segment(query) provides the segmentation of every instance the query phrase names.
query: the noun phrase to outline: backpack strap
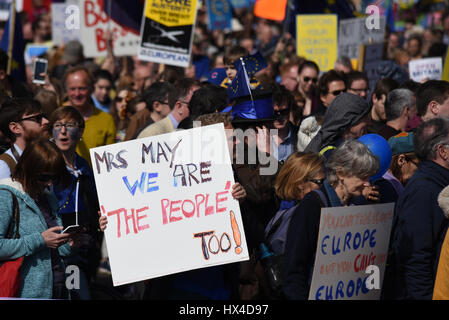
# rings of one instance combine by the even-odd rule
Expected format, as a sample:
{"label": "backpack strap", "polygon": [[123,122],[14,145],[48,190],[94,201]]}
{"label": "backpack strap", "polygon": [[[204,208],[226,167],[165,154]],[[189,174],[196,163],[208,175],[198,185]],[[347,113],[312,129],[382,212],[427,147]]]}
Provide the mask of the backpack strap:
{"label": "backpack strap", "polygon": [[4,161],[8,166],[12,175],[13,171],[14,172],[16,166],[16,162],[15,159],[8,154],[6,153],[4,153],[0,155],[0,160]]}
{"label": "backpack strap", "polygon": [[270,239],[272,236],[277,230],[282,223],[283,219],[283,218],[286,214],[287,213],[293,210],[295,210],[298,205],[299,204],[296,204],[290,208],[282,210],[278,218],[273,224],[269,230],[266,234],[266,240],[270,240]]}
{"label": "backpack strap", "polygon": [[323,156],[327,151],[332,150],[337,148],[334,146],[327,146],[322,149],[321,150],[319,153],[320,156]]}
{"label": "backpack strap", "polygon": [[314,192],[314,193],[318,195],[322,205],[322,207],[329,207],[329,205],[326,195],[320,190],[322,189],[317,189],[312,191]]}

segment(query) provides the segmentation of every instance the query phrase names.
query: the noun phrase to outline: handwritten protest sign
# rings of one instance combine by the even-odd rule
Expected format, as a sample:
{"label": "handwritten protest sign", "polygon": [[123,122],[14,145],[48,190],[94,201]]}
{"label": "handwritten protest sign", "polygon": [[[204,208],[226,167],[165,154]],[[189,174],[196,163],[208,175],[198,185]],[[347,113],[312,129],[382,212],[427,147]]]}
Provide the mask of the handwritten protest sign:
{"label": "handwritten protest sign", "polygon": [[409,73],[410,77],[413,81],[420,82],[425,79],[432,80],[442,80],[443,69],[442,58],[440,57],[435,58],[429,58],[414,60],[409,61]]}
{"label": "handwritten protest sign", "polygon": [[144,12],[141,27],[141,40],[140,47],[138,51],[138,59],[182,67],[188,67],[190,63],[191,48],[196,17],[197,9],[197,0],[176,1],[164,2],[156,0],[146,0]]}
{"label": "handwritten protest sign", "polygon": [[65,3],[51,3],[52,25],[52,40],[54,45],[59,46],[67,43],[72,40],[80,40],[81,37],[79,28],[67,28],[66,23],[66,19],[68,18],[67,9],[71,4]]}
{"label": "handwritten protest sign", "polygon": [[339,23],[338,44],[338,56],[346,56],[352,59],[358,58],[359,54],[359,48],[361,44],[381,43],[384,41],[384,37],[386,24],[386,20],[385,16],[379,16],[379,28],[368,29],[366,26],[366,18],[354,18],[341,20]]}
{"label": "handwritten protest sign", "polygon": [[120,285],[184,271],[245,260],[249,259],[245,236],[238,202],[231,197],[231,189],[234,182],[225,132],[222,124],[196,128],[90,149],[98,196],[102,215],[108,216],[108,225],[105,234],[114,285]]}
{"label": "handwritten protest sign", "polygon": [[306,57],[308,59],[316,62],[322,71],[327,71],[334,68],[334,65],[337,58],[337,15],[326,14],[324,15],[297,15],[297,55]]}
{"label": "handwritten protest sign", "polygon": [[135,34],[131,31],[125,29],[111,19],[109,17],[103,10],[104,1],[100,0],[79,0],[80,6],[81,39],[84,49],[84,55],[87,57],[103,57],[107,55],[107,48],[106,35],[109,27],[113,35],[113,48],[115,56],[123,56],[134,55],[137,53],[139,42],[139,35]]}
{"label": "handwritten protest sign", "polygon": [[[321,213],[320,230],[318,239],[315,264],[309,296],[309,300],[374,300],[379,299],[380,295],[388,249],[390,233],[394,207],[394,203],[344,207],[323,208]],[[367,278],[371,275],[365,271],[372,265],[377,266],[379,271],[378,278],[378,288],[367,288]]]}

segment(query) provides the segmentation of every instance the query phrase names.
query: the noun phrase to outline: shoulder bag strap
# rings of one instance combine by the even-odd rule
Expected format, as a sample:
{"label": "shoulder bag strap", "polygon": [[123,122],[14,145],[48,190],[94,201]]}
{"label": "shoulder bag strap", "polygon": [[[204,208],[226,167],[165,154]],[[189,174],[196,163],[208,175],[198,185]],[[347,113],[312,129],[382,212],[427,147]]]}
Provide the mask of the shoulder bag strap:
{"label": "shoulder bag strap", "polygon": [[[17,199],[14,193],[8,189],[4,189],[11,193],[12,197],[12,218],[8,227],[8,229],[6,237],[8,239],[19,239],[20,237],[19,229],[20,223],[20,211]],[[16,230],[14,234],[14,225]]]}

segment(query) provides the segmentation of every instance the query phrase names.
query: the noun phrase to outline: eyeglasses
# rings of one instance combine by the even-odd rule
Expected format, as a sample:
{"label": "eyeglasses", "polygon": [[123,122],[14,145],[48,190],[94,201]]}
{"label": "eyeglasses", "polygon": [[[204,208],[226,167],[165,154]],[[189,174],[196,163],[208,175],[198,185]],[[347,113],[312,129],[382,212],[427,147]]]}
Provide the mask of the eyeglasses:
{"label": "eyeglasses", "polygon": [[55,123],[53,126],[54,129],[58,129],[61,130],[63,126],[66,130],[68,130],[73,129],[78,127],[78,124],[75,122],[69,122],[67,123]]}
{"label": "eyeglasses", "polygon": [[121,102],[127,98],[125,97],[120,97],[118,96],[114,99],[118,102]]}
{"label": "eyeglasses", "polygon": [[42,124],[42,120],[43,118],[48,119],[47,115],[44,113],[40,113],[40,114],[23,118],[18,121],[23,121],[27,120],[29,121],[33,121],[37,123]]}
{"label": "eyeglasses", "polygon": [[321,178],[323,179],[308,179],[308,181],[314,182],[316,184],[320,187],[323,185],[325,178]]}
{"label": "eyeglasses", "polygon": [[[161,104],[165,104],[168,105],[168,101],[163,101],[155,100]],[[181,100],[181,102],[182,102],[182,101]]]}
{"label": "eyeglasses", "polygon": [[284,110],[274,111],[274,113],[275,117],[280,118],[284,117],[289,115],[290,112],[289,109],[282,109]]}
{"label": "eyeglasses", "polygon": [[362,89],[356,89],[350,88],[350,90],[358,93],[368,92],[369,90],[368,88]]}
{"label": "eyeglasses", "polygon": [[330,92],[333,96],[337,96],[342,93],[346,92],[346,89],[342,89],[344,90],[337,90]]}
{"label": "eyeglasses", "polygon": [[52,181],[52,182],[57,180],[58,176],[57,175],[49,174],[40,174],[37,176],[37,180],[40,182],[47,182]]}
{"label": "eyeglasses", "polygon": [[311,82],[316,83],[318,79],[316,78],[307,77],[303,77],[303,81],[306,82],[308,82],[313,81]]}

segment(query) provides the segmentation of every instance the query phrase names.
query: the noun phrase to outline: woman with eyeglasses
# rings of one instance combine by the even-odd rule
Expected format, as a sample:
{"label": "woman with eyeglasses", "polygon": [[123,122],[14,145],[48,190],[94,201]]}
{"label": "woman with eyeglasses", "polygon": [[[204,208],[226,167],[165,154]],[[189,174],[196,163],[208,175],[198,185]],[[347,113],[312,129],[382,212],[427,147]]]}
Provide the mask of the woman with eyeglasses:
{"label": "woman with eyeglasses", "polygon": [[55,144],[61,150],[66,167],[70,175],[70,183],[67,187],[59,184],[54,184],[54,192],[58,200],[58,215],[62,220],[65,228],[71,225],[78,225],[83,228],[80,236],[83,240],[82,245],[78,248],[77,253],[64,261],[69,265],[77,265],[80,269],[80,289],[71,291],[72,299],[90,299],[91,295],[89,290],[90,280],[94,277],[100,261],[102,235],[98,232],[98,214],[99,208],[93,173],[86,160],[76,153],[76,147],[82,136],[84,127],[84,120],[78,109],[70,106],[65,106],[54,111],[50,117],[49,127]]}
{"label": "woman with eyeglasses", "polygon": [[286,298],[296,300],[308,300],[311,279],[313,272],[314,262],[317,245],[321,215],[321,207],[339,207],[352,205],[354,199],[360,197],[365,187],[370,185],[369,178],[379,170],[379,161],[371,151],[364,144],[357,140],[348,140],[338,147],[326,163],[326,178],[319,189],[304,196],[292,215],[287,234],[284,257],[283,280],[283,290]]}
{"label": "woman with eyeglasses", "polygon": [[[24,257],[20,270],[20,284],[18,297],[23,298],[56,299],[68,299],[69,295],[65,283],[65,267],[61,257],[69,255],[74,244],[68,233],[60,233],[63,229],[61,220],[56,213],[58,202],[49,189],[54,182],[65,186],[69,177],[62,154],[54,144],[46,139],[41,138],[29,142],[18,162],[12,177],[0,180],[0,262]],[[14,201],[13,195],[15,196],[20,213],[19,229],[20,239],[5,238],[9,226],[13,216]]]}

